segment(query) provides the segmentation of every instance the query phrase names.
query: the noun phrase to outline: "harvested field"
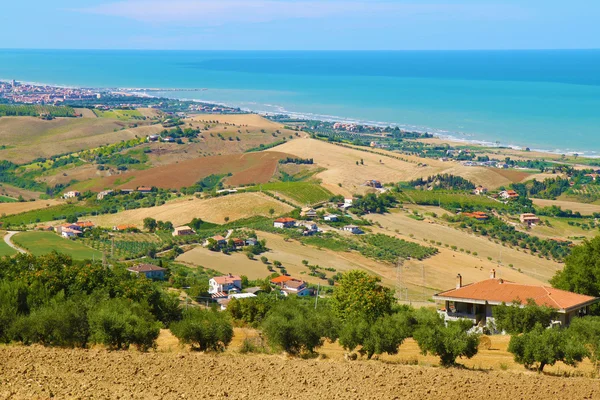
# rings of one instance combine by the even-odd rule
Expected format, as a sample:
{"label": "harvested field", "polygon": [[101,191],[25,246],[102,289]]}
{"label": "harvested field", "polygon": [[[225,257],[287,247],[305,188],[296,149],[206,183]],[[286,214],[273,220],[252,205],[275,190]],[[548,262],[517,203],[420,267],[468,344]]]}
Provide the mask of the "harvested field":
{"label": "harvested field", "polygon": [[[308,275],[310,270],[302,264],[302,260],[308,260],[311,265],[317,265],[335,268],[337,273],[355,269],[363,269],[381,277],[384,284],[390,286],[394,285],[395,273],[393,267],[367,258],[357,253],[336,252],[324,249],[320,250],[312,246],[306,246],[295,240],[285,241],[282,236],[264,232],[257,232],[259,239],[266,239],[269,251],[263,254],[271,261],[280,261],[290,275],[294,276],[313,283],[327,284],[327,281]],[[179,256],[176,260],[193,265],[200,265],[226,273],[245,275],[252,279],[266,278],[270,273],[265,264],[258,260],[249,260],[243,253],[236,253],[229,255],[217,252],[212,252],[202,247],[198,247]],[[335,272],[324,271],[330,278]]]}
{"label": "harvested field", "polygon": [[127,127],[126,123],[109,119],[91,118],[59,118],[49,121],[45,121],[38,118],[28,117],[8,117],[0,119],[0,141],[9,148],[0,151],[0,159],[4,159],[19,163],[29,162],[39,157],[48,157],[53,155],[93,148],[103,145],[133,138],[145,136],[151,133],[156,133],[162,131],[162,126],[156,125],[120,130]]}
{"label": "harvested field", "polygon": [[446,369],[420,366],[392,365],[377,361],[299,360],[277,355],[244,355],[229,353],[223,355],[171,352],[111,352],[100,349],[89,350],[46,348],[37,345],[28,347],[20,346],[0,346],[0,364],[4,366],[0,372],[0,397],[9,399],[57,398],[179,399],[183,398],[244,399],[303,399],[308,398],[331,399],[491,399],[593,399],[600,393],[600,381],[588,378],[562,378],[538,374],[495,371],[474,371],[466,369]]}
{"label": "harvested field", "polygon": [[206,177],[213,174],[233,174],[226,180],[227,184],[234,186],[242,184],[259,183],[265,183],[275,174],[279,159],[287,157],[287,154],[272,152],[253,153],[223,156],[216,156],[202,157],[140,171],[131,171],[120,175],[116,175],[99,180],[91,190],[98,191],[108,188],[135,188],[141,186],[154,186],[169,189],[178,189],[185,186],[191,186]]}
{"label": "harvested field", "polygon": [[39,200],[31,202],[2,203],[0,203],[0,215],[11,215],[18,214],[24,212],[45,208],[62,204],[65,202],[58,200],[51,199],[53,200]]}
{"label": "harvested field", "polygon": [[552,200],[538,199],[532,198],[533,204],[539,207],[544,207],[557,206],[565,210],[570,210],[574,212],[579,212],[583,215],[593,215],[593,213],[600,213],[600,205],[594,204],[590,204],[568,201],[556,200]]}
{"label": "harvested field", "polygon": [[[373,179],[379,180],[383,183],[405,181],[433,175],[440,173],[447,173],[461,176],[474,182],[492,189],[513,182],[492,169],[480,167],[466,167],[458,163],[408,156],[384,150],[378,150],[374,153],[353,148],[343,147],[314,139],[292,140],[270,150],[289,153],[301,158],[313,158],[317,165],[328,169],[315,176],[322,179],[324,187],[337,194],[348,195],[358,192],[363,192],[367,189],[362,185],[366,180]],[[391,157],[400,157],[408,161],[403,161]],[[356,165],[362,159],[365,165]],[[337,186],[341,183],[342,187]]]}
{"label": "harvested field", "polygon": [[0,194],[10,197],[17,198],[21,195],[25,200],[38,199],[42,193],[20,188],[4,183],[0,183]]}
{"label": "harvested field", "polygon": [[273,208],[276,216],[293,210],[291,206],[260,193],[241,193],[206,200],[189,197],[170,201],[163,205],[156,207],[124,211],[117,214],[108,214],[90,218],[97,226],[110,227],[121,224],[129,224],[142,227],[144,218],[149,217],[164,221],[170,221],[176,226],[190,222],[195,217],[210,222],[222,224],[226,216],[232,221],[258,215],[269,216],[269,210]]}
{"label": "harvested field", "polygon": [[97,117],[93,110],[88,108],[74,108],[74,109],[76,113],[81,115],[84,118],[97,118]]}

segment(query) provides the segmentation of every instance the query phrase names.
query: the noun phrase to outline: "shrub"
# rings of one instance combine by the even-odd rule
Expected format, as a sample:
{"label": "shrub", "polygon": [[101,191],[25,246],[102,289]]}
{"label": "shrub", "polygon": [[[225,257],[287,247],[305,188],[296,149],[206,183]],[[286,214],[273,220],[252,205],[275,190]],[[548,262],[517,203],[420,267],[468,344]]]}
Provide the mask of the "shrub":
{"label": "shrub", "polygon": [[551,322],[556,315],[555,310],[546,306],[537,306],[534,300],[529,299],[526,306],[522,307],[520,302],[516,301],[510,306],[504,304],[494,307],[493,312],[495,320],[496,328],[501,331],[505,331],[510,334],[516,334],[529,332],[539,323],[542,327],[546,327],[550,326]]}
{"label": "shrub", "polygon": [[257,326],[262,322],[275,303],[276,299],[272,296],[262,295],[262,294],[256,297],[243,299],[232,299],[227,308],[227,312],[236,320],[241,321],[252,326]]}
{"label": "shrub", "polygon": [[153,315],[143,305],[124,299],[110,299],[98,304],[95,309],[90,310],[89,317],[89,322],[91,333],[90,341],[103,344],[109,347],[109,349],[128,349],[131,344],[135,345],[138,349],[144,351],[154,347],[160,331],[161,324],[155,320]]}
{"label": "shrub", "polygon": [[223,351],[229,344],[233,337],[233,327],[227,314],[219,312],[215,310],[189,309],[184,311],[182,320],[172,324],[170,328],[173,334],[179,339],[181,343],[190,344],[192,348],[202,351]]}
{"label": "shrub", "polygon": [[457,357],[463,357],[470,358],[477,354],[479,342],[479,335],[474,333],[468,333],[468,330],[472,328],[472,322],[468,320],[449,321],[445,323],[443,318],[439,316],[435,310],[425,309],[421,309],[416,314],[418,322],[418,326],[413,335],[414,339],[416,340],[423,355],[432,354],[440,357],[441,365],[445,367],[455,365]]}

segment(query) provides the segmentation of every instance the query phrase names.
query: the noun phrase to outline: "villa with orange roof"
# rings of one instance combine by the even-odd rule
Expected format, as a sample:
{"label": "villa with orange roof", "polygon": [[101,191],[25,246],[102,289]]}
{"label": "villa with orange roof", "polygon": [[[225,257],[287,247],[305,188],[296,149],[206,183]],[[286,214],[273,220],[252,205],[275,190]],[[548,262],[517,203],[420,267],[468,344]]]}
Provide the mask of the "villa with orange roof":
{"label": "villa with orange roof", "polygon": [[528,285],[511,282],[496,277],[496,272],[492,269],[490,279],[465,285],[462,282],[462,276],[458,274],[455,288],[433,295],[435,301],[443,303],[443,307],[439,312],[447,320],[468,319],[472,320],[474,325],[482,327],[487,326],[488,322],[494,322],[493,308],[504,303],[509,305],[519,302],[524,306],[530,299],[540,306],[545,306],[555,309],[557,315],[556,322],[565,326],[569,324],[573,318],[588,315],[590,305],[600,302],[600,298],[578,294],[542,285]]}

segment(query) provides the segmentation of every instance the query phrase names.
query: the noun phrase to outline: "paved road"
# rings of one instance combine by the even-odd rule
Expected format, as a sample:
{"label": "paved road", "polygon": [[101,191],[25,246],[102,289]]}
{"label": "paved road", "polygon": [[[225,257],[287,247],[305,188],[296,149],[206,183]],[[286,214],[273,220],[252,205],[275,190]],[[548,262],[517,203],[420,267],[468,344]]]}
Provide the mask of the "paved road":
{"label": "paved road", "polygon": [[17,231],[8,231],[4,237],[4,240],[6,244],[15,250],[21,253],[26,253],[28,252],[24,250],[17,246],[10,240],[12,236],[13,236],[17,233],[20,233]]}

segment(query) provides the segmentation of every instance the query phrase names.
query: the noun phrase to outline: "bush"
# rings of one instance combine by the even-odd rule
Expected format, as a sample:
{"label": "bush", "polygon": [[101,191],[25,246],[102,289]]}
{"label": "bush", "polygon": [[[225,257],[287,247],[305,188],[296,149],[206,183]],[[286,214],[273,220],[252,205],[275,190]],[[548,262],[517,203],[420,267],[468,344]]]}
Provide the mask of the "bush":
{"label": "bush", "polygon": [[234,319],[245,323],[255,327],[259,325],[264,319],[275,303],[276,299],[275,297],[262,294],[256,297],[243,299],[232,299],[227,307],[227,311]]}
{"label": "bush", "polygon": [[128,349],[131,344],[135,345],[139,350],[145,351],[151,348],[155,347],[160,330],[161,324],[155,320],[153,315],[144,307],[140,304],[124,299],[112,299],[101,302],[97,305],[95,309],[90,310],[89,317],[89,322],[91,333],[91,341],[95,343],[100,343],[105,345],[110,349]]}
{"label": "bush", "polygon": [[381,286],[379,278],[370,275],[363,271],[355,270],[343,273],[338,280],[339,285],[334,292],[331,302],[331,306],[335,313],[342,319],[349,319],[358,318],[374,320],[386,314],[391,313],[392,307],[395,302],[392,291],[388,288]]}
{"label": "bush", "polygon": [[303,353],[313,354],[315,349],[322,346],[325,337],[333,341],[337,338],[336,323],[332,314],[324,310],[315,310],[308,304],[296,299],[288,299],[278,303],[270,312],[262,325],[263,331],[271,348],[285,351],[292,355],[299,355]]}
{"label": "bush", "polygon": [[516,334],[530,332],[538,323],[544,327],[548,327],[556,316],[556,311],[550,307],[544,306],[537,306],[534,300],[529,299],[526,306],[522,307],[520,301],[515,301],[510,307],[503,303],[493,309],[493,315],[495,319],[496,328],[500,331],[505,331],[510,334]]}
{"label": "bush", "polygon": [[532,331],[524,334],[512,336],[508,347],[508,351],[513,353],[515,361],[523,365],[527,368],[531,368],[537,362],[537,369],[540,373],[546,365],[554,365],[557,361],[561,361],[568,365],[574,366],[584,358],[588,353],[586,349],[582,343],[574,338],[569,330],[560,328],[545,328],[538,324]]}
{"label": "bush", "polygon": [[569,329],[573,335],[573,337],[581,343],[585,345],[589,352],[590,361],[598,368],[600,367],[600,317],[593,317],[590,316],[586,317],[572,319]]}
{"label": "bush", "polygon": [[227,314],[215,310],[189,309],[184,311],[182,320],[172,324],[170,328],[172,332],[182,343],[191,345],[192,349],[196,349],[202,351],[223,351],[229,344],[233,337],[233,328],[230,320]]}
{"label": "bush", "polygon": [[432,354],[440,357],[441,365],[445,367],[455,365],[457,357],[463,357],[470,358],[477,354],[479,342],[479,335],[474,333],[468,333],[468,330],[472,328],[472,322],[468,320],[449,321],[445,323],[443,318],[439,316],[435,310],[425,309],[421,309],[417,314],[418,326],[414,332],[413,337],[417,342],[423,355]]}

